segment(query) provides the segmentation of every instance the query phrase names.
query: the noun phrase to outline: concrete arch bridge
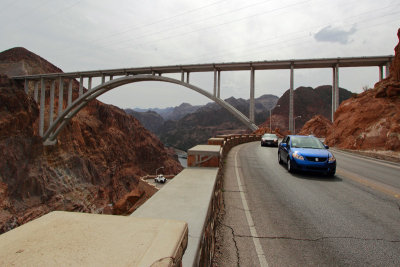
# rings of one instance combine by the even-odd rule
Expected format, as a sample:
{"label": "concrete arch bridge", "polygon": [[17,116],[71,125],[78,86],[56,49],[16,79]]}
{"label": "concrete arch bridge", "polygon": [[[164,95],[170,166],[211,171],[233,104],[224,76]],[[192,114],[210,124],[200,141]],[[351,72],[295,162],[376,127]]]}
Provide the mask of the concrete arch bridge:
{"label": "concrete arch bridge", "polygon": [[[294,126],[293,109],[294,111],[293,100],[294,69],[309,68],[332,68],[333,77],[332,84],[332,117],[339,104],[339,67],[368,67],[375,66],[379,68],[379,78],[384,79],[383,70],[385,66],[387,76],[390,63],[394,57],[390,56],[311,59],[268,61],[225,63],[201,64],[169,66],[147,67],[90,71],[65,73],[54,73],[35,75],[16,76],[11,78],[25,81],[25,93],[29,92],[28,88],[33,82],[34,92],[34,98],[40,104],[39,134],[43,139],[44,145],[54,145],[57,141],[57,137],[60,132],[76,114],[92,100],[112,89],[131,83],[149,81],[155,81],[173,83],[190,89],[207,97],[227,110],[253,131],[259,128],[254,124],[254,114],[255,70],[286,69],[290,70],[289,130],[293,131]],[[222,71],[250,71],[250,84],[249,89],[250,97],[249,118],[228,103],[220,98],[221,84],[220,85]],[[214,72],[213,92],[211,93],[190,83],[190,72]],[[73,83],[75,79],[79,80],[78,98],[73,99]],[[58,110],[56,118],[54,103],[56,84],[58,82]],[[50,83],[50,104],[46,106],[45,91],[47,83]],[[68,87],[67,100],[67,108],[63,108],[64,87],[67,83]],[[181,73],[180,80],[161,75],[171,73]],[[101,83],[92,88],[92,79],[101,77]],[[46,108],[49,115],[48,128],[45,130],[45,112]],[[83,90],[85,80],[87,83],[87,92]],[[39,97],[39,84],[40,86],[40,100]]]}

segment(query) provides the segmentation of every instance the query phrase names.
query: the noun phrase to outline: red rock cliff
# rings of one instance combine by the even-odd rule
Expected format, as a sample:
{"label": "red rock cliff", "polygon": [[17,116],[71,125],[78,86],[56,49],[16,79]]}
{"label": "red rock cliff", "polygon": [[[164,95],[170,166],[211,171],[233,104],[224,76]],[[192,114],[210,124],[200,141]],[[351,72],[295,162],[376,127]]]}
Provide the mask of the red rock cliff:
{"label": "red rock cliff", "polygon": [[319,115],[316,115],[308,121],[305,124],[301,130],[298,134],[303,135],[313,135],[317,137],[326,137],[327,133],[328,133],[332,126],[332,122],[323,116]]}
{"label": "red rock cliff", "polygon": [[119,210],[115,213],[122,214],[128,210],[132,211],[137,203],[141,203],[155,192],[138,178],[144,175],[154,173],[156,168],[163,166],[165,174],[177,174],[183,169],[178,161],[171,157],[159,139],[142,127],[138,121],[118,108],[95,100],[77,114],[59,136],[57,146],[43,147],[41,139],[37,134],[38,106],[36,102],[25,94],[22,85],[10,80],[6,75],[52,72],[62,71],[38,56],[22,48],[17,48],[0,53],[0,95],[0,233],[4,232],[26,222],[53,210],[61,210],[99,213],[112,211],[111,204],[126,199],[123,210]]}
{"label": "red rock cliff", "polygon": [[[390,74],[387,78],[376,84],[374,88],[363,93],[342,103],[336,112],[333,126],[331,131],[326,138],[326,143],[331,146],[337,146],[341,148],[367,150],[371,149],[400,151],[400,45],[398,44],[395,49],[395,57],[390,68]],[[398,29],[398,36],[400,42],[400,29]]]}

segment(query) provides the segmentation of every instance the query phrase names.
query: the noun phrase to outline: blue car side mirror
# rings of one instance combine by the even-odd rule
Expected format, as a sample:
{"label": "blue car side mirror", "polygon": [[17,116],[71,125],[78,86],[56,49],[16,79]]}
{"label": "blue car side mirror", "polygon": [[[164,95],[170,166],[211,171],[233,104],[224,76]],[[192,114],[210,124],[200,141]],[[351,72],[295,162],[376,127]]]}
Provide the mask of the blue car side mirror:
{"label": "blue car side mirror", "polygon": [[288,147],[287,146],[287,144],[285,143],[281,143],[280,146],[284,148]]}
{"label": "blue car side mirror", "polygon": [[324,145],[326,149],[329,149],[329,146],[328,145]]}

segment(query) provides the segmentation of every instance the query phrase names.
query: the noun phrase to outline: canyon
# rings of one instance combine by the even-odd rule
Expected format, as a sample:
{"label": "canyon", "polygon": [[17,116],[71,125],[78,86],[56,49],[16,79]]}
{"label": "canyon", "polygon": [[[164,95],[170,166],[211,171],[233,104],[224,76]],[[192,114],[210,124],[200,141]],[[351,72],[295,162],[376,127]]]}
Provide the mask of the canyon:
{"label": "canyon", "polygon": [[[25,94],[23,85],[9,78],[14,75],[33,74],[61,72],[61,70],[41,57],[23,48],[14,48],[0,53],[0,217],[0,234],[54,210],[58,210],[114,214],[127,214],[131,212],[157,191],[139,178],[148,174],[154,174],[156,169],[163,165],[165,174],[177,174],[183,169],[176,157],[167,149],[157,137],[142,126],[140,122],[117,107],[104,104],[96,100],[92,101],[74,117],[61,133],[55,146],[43,146],[38,130],[39,104],[30,96]],[[75,80],[73,97],[76,98],[78,84]],[[46,94],[50,94],[47,87]]]}

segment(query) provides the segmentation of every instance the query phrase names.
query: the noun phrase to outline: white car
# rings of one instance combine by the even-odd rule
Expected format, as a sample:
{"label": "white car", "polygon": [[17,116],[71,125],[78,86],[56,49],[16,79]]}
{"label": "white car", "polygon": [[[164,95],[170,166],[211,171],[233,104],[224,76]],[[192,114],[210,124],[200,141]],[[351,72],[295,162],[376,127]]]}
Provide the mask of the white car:
{"label": "white car", "polygon": [[165,183],[167,179],[161,174],[157,176],[154,180],[155,182],[160,183]]}

